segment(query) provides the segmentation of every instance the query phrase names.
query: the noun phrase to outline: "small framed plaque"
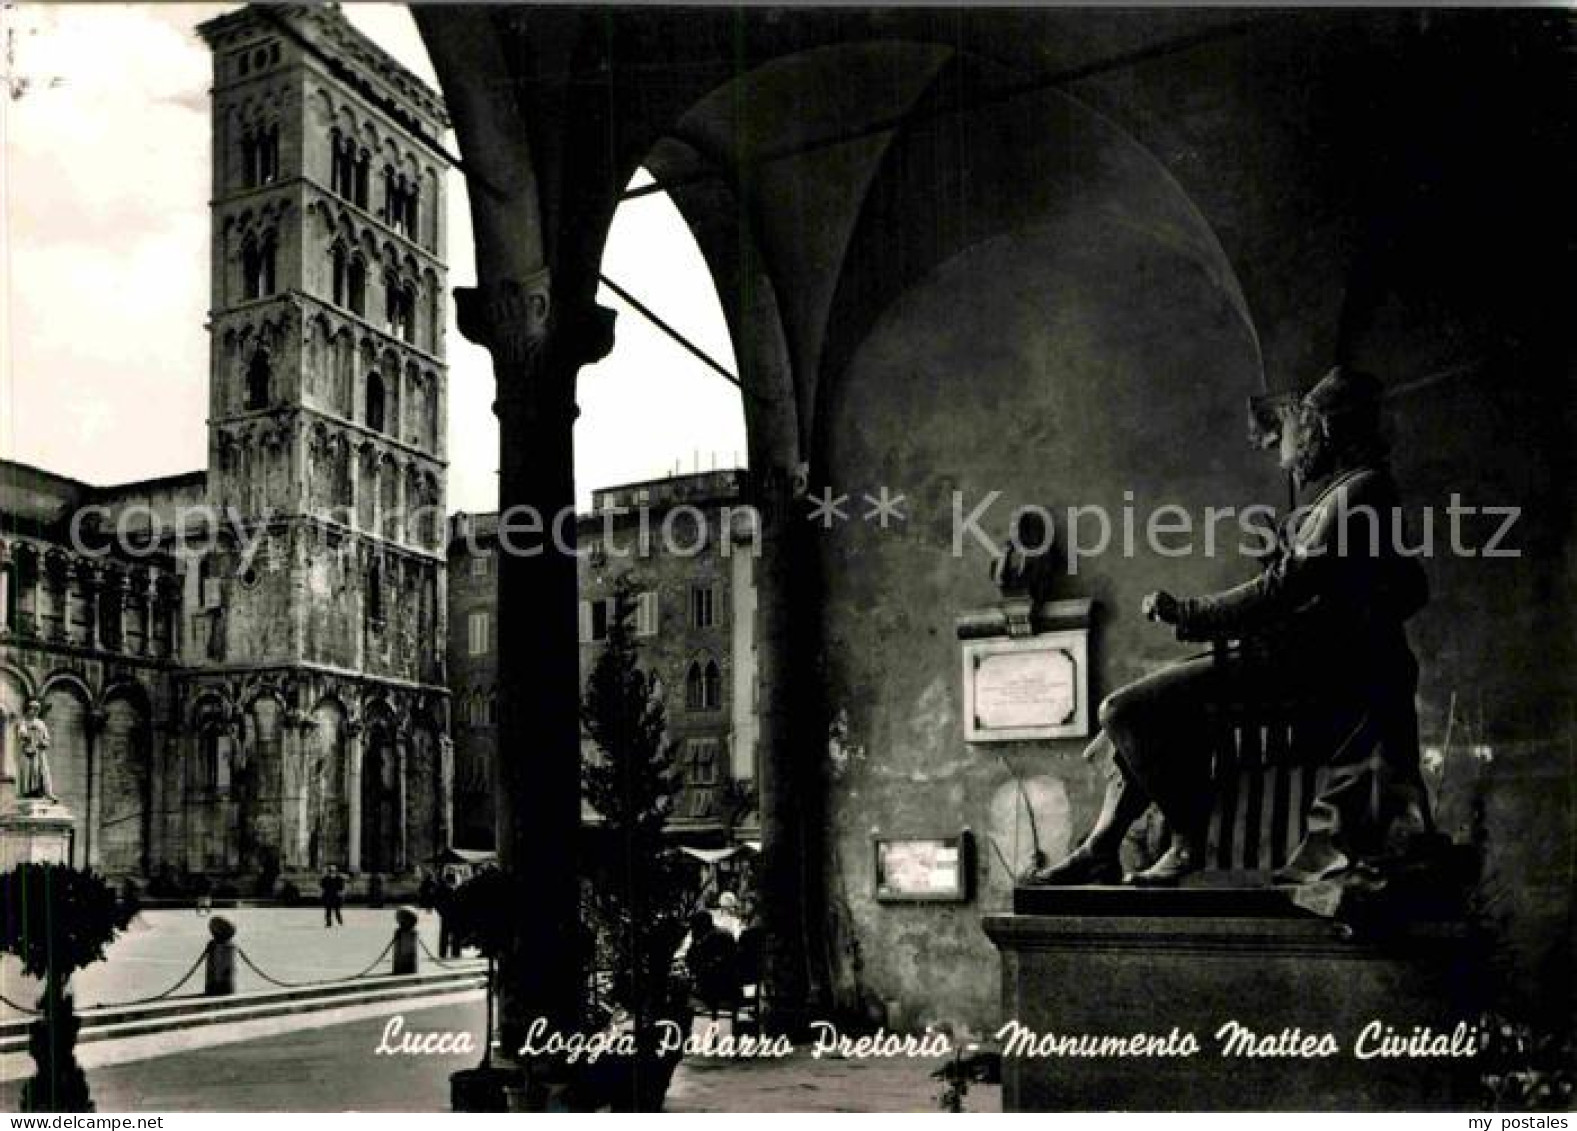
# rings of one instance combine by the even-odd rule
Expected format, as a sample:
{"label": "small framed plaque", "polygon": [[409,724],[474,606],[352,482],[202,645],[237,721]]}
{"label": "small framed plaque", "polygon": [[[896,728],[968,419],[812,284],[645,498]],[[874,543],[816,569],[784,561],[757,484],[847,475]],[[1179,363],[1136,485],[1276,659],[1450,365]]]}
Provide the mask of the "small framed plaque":
{"label": "small framed plaque", "polygon": [[972,742],[1009,741],[1087,737],[1089,730],[1087,630],[1082,628],[1018,638],[969,640],[963,643],[963,671],[965,739]]}
{"label": "small framed plaque", "polygon": [[967,902],[970,897],[970,879],[973,868],[971,835],[967,830],[958,834],[934,837],[873,837],[875,896],[880,902]]}

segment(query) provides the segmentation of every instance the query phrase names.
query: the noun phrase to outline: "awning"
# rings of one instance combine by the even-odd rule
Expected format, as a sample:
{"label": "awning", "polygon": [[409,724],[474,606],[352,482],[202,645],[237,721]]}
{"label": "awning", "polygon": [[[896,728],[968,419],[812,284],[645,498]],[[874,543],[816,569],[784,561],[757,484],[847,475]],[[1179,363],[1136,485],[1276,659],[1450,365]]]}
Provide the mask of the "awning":
{"label": "awning", "polygon": [[678,846],[680,851],[704,863],[711,865],[730,859],[743,853],[760,853],[760,843],[747,841],[730,846],[718,848],[701,848],[689,846]]}
{"label": "awning", "polygon": [[711,865],[729,859],[739,852],[738,845],[715,849],[686,846],[679,846],[680,851],[704,863]]}
{"label": "awning", "polygon": [[489,850],[474,850],[449,847],[436,854],[433,859],[433,863],[444,864],[462,864],[474,866],[497,861],[497,852]]}

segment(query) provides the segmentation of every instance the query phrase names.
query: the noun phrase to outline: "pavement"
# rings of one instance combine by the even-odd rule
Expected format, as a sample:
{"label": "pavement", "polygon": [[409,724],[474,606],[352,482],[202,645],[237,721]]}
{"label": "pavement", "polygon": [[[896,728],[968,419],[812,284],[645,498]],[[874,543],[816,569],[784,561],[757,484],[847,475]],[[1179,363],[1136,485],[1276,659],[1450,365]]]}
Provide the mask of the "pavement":
{"label": "pavement", "polygon": [[[296,982],[350,977],[365,969],[389,941],[395,929],[394,908],[346,908],[343,926],[325,929],[321,908],[245,907],[215,911],[237,926],[236,942],[260,969],[281,981]],[[106,960],[76,973],[72,984],[78,1009],[149,997],[168,989],[193,965],[209,940],[208,919],[189,909],[145,910],[106,951]],[[23,976],[16,959],[8,955],[0,959],[0,994],[23,1005],[32,1005],[39,995],[37,981]],[[439,923],[435,913],[423,912],[417,929],[433,954],[438,952]],[[269,984],[241,963],[237,968],[238,992],[269,988]],[[202,993],[201,969],[179,992],[180,996]],[[0,1019],[18,1016],[14,1010],[0,1002]]]}

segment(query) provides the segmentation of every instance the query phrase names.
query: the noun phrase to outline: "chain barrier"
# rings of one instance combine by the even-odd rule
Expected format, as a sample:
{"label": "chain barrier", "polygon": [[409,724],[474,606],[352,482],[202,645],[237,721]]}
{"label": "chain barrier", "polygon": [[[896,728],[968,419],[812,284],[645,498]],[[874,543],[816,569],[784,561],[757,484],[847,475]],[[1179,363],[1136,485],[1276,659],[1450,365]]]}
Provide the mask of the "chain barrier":
{"label": "chain barrier", "polygon": [[0,993],[0,1002],[16,1011],[29,1015],[36,1016],[40,1015],[42,1011],[35,1008],[20,1005],[4,995]]}
{"label": "chain barrier", "polygon": [[[439,967],[447,969],[459,969],[460,967],[456,962],[443,960],[433,954],[427,943],[418,934],[418,944],[429,960]],[[466,960],[462,958],[462,962],[475,960]]]}
{"label": "chain barrier", "polygon": [[169,997],[194,976],[206,959],[214,944],[211,940],[204,947],[192,965],[178,981],[162,993],[143,998],[129,1000],[124,1002],[102,1003],[87,1007],[93,1009],[120,1008],[153,1003]]}
{"label": "chain barrier", "polygon": [[375,959],[365,968],[357,974],[342,978],[319,979],[305,982],[291,982],[275,978],[261,969],[240,946],[236,946],[236,954],[245,966],[265,981],[279,988],[290,989],[305,988],[361,979],[377,968],[393,947],[395,939],[392,937]]}
{"label": "chain barrier", "polygon": [[[236,954],[243,964],[265,982],[282,989],[299,989],[357,980],[367,976],[382,963],[392,949],[395,939],[391,937],[379,954],[361,971],[348,977],[296,982],[276,978],[262,970],[241,947],[236,946]],[[99,1003],[84,1008],[93,1010],[123,1008],[153,1003],[168,998],[193,978],[205,961],[214,943],[210,941],[199,954],[189,969],[170,987],[158,994],[126,1001]],[[17,1003],[0,993],[0,1002],[19,1013],[37,1017],[43,1011]],[[424,940],[418,934],[418,942],[430,961],[443,968],[460,968],[456,963],[444,961],[435,956]]]}
{"label": "chain barrier", "polygon": [[[189,981],[201,966],[206,958],[212,943],[206,946],[194,962],[178,980],[168,988],[160,993],[146,997],[119,1002],[99,1003],[83,1007],[88,1010],[119,1008],[152,1003],[168,998]],[[18,1004],[0,993],[0,1002],[19,1012],[35,1016],[40,1015],[40,1010]]]}

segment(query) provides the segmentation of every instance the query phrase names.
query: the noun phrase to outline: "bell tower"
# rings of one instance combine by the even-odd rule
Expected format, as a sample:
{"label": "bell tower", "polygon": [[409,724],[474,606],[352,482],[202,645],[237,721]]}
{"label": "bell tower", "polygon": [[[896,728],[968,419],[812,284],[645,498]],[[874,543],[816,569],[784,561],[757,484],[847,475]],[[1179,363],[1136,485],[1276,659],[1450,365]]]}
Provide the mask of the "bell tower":
{"label": "bell tower", "polygon": [[[421,679],[442,637],[436,596],[444,515],[446,403],[443,155],[434,141],[448,125],[438,96],[348,24],[337,8],[258,6],[211,21],[200,29],[213,52],[209,466],[209,501],[247,533],[210,574],[223,589],[228,621],[220,651],[225,661],[309,660]],[[419,637],[423,657],[408,657],[407,637]]]}
{"label": "bell tower", "polygon": [[218,518],[214,546],[189,573],[188,764],[233,763],[222,773],[189,773],[184,784],[195,837],[211,841],[206,858],[245,872],[273,859],[286,870],[336,864],[352,872],[401,875],[448,843],[450,818],[445,645],[446,295],[443,133],[449,124],[439,95],[350,24],[337,6],[253,4],[199,27],[213,57],[208,503]]}

